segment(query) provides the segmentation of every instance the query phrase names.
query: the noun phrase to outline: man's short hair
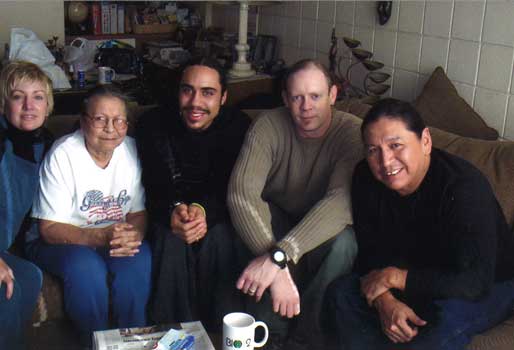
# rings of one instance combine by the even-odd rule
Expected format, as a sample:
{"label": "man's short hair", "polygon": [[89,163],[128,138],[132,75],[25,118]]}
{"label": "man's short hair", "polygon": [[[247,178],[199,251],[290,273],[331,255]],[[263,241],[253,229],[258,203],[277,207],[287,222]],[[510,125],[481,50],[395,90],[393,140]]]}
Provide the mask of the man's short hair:
{"label": "man's short hair", "polygon": [[286,92],[288,91],[288,82],[289,78],[298,72],[310,68],[316,68],[322,72],[326,79],[329,90],[334,85],[334,81],[332,75],[326,67],[320,62],[316,60],[310,59],[304,59],[297,62],[287,69],[286,73],[284,75],[282,82],[282,90]]}
{"label": "man's short hair", "polygon": [[361,136],[364,140],[364,133],[369,125],[377,121],[382,118],[395,119],[401,120],[406,126],[407,130],[415,133],[420,138],[421,138],[423,131],[426,127],[425,123],[418,112],[410,103],[391,98],[386,98],[376,103],[368,112],[364,118],[361,127]]}
{"label": "man's short hair", "polygon": [[222,94],[226,91],[227,87],[227,82],[226,71],[217,59],[209,57],[199,57],[188,62],[183,68],[182,73],[188,68],[192,66],[205,66],[210,68],[214,70],[218,73],[219,77],[219,81],[221,86],[222,91],[221,92]]}

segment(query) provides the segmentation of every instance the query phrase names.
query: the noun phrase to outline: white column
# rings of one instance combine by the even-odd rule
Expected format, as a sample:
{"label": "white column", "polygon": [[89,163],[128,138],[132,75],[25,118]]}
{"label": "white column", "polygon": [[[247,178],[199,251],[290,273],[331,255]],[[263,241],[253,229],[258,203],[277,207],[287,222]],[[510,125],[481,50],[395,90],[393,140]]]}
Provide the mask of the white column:
{"label": "white column", "polygon": [[248,1],[240,1],[239,24],[239,30],[238,43],[235,47],[238,54],[238,59],[236,63],[234,63],[233,68],[229,72],[230,76],[243,78],[244,77],[249,77],[255,75],[255,71],[251,69],[251,64],[246,61],[246,56],[249,50],[249,45],[247,45],[248,16]]}
{"label": "white column", "polygon": [[205,18],[204,22],[205,28],[208,28],[212,26],[212,17],[213,7],[212,3],[207,2],[205,5]]}

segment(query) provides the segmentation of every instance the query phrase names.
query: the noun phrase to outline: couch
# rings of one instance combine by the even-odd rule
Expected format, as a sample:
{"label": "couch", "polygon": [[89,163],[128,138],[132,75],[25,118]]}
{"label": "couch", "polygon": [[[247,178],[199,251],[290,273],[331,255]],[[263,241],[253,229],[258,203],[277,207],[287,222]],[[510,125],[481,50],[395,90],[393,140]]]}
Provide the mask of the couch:
{"label": "couch", "polygon": [[[435,128],[431,128],[434,146],[465,158],[479,168],[488,178],[504,212],[510,228],[514,231],[514,142],[492,141],[486,141],[468,137],[464,137]],[[63,304],[62,289],[58,280],[53,276],[45,272],[43,286],[33,318],[33,324],[29,332],[30,349],[65,349],[69,350],[78,349],[70,325],[66,320],[63,310]],[[473,350],[485,349],[490,350],[514,350],[514,309],[512,316],[500,325],[474,338],[468,349]],[[58,137],[73,130],[77,123],[78,116],[51,116],[46,126]],[[336,108],[363,117],[371,106],[349,101],[344,101],[337,104]],[[130,118],[132,128],[138,116],[149,107],[141,107],[134,110]],[[248,114],[253,117],[258,114],[259,110],[247,110]]]}

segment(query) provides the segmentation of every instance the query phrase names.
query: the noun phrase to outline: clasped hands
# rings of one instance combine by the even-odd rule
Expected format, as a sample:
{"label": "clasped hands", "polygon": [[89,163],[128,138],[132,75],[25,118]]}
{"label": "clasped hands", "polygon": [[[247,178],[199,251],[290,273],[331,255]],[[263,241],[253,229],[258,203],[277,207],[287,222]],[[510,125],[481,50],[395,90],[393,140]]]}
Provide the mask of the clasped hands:
{"label": "clasped hands", "polygon": [[267,253],[252,260],[243,272],[236,283],[236,287],[244,293],[255,298],[258,303],[268,286],[270,289],[274,312],[279,314],[284,317],[292,318],[300,313],[300,299],[297,287],[292,278],[288,268],[280,269],[271,259]]}
{"label": "clasped hands", "polygon": [[139,252],[139,246],[142,244],[141,239],[142,235],[133,225],[125,222],[117,223],[110,226],[108,232],[108,238],[110,250],[109,252],[111,257],[126,257],[133,256]]}
{"label": "clasped hands", "polygon": [[361,278],[361,292],[367,301],[368,305],[373,306],[377,309],[380,318],[382,330],[391,341],[395,343],[403,343],[411,341],[418,333],[418,327],[426,325],[426,321],[422,320],[409,306],[395,298],[390,291],[390,289],[398,289],[402,291],[405,289],[407,275],[407,271],[393,267],[386,268],[372,271]]}
{"label": "clasped hands", "polygon": [[171,215],[170,222],[172,233],[176,235],[188,244],[194,243],[205,237],[207,230],[207,224],[205,214],[202,208],[194,204],[186,205],[188,204],[181,204],[175,207]]}

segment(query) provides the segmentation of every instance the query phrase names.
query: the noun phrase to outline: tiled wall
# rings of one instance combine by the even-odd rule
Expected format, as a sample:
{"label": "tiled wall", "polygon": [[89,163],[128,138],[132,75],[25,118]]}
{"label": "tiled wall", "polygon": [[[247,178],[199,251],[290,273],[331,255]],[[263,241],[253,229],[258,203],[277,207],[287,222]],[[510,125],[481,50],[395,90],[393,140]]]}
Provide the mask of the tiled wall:
{"label": "tiled wall", "polygon": [[[513,79],[514,43],[514,0],[496,0],[466,1],[448,0],[440,1],[428,0],[424,1],[394,1],[392,17],[384,27],[378,24],[375,8],[376,1],[289,1],[261,7],[259,27],[259,33],[276,35],[279,40],[278,54],[289,63],[308,57],[317,58],[327,63],[331,31],[335,26],[338,38],[345,36],[356,38],[362,42],[362,47],[374,52],[376,59],[386,64],[384,71],[392,74],[390,96],[413,101],[419,93],[434,68],[439,65],[443,67],[463,98],[493,127],[505,138],[514,140],[514,83]],[[344,56],[343,65],[349,65],[350,55],[339,38],[338,53]],[[353,80],[364,74],[362,70],[351,75]]]}

